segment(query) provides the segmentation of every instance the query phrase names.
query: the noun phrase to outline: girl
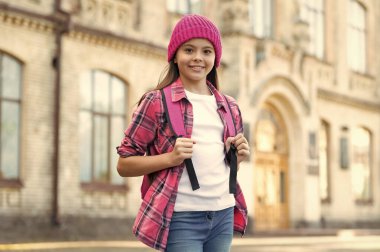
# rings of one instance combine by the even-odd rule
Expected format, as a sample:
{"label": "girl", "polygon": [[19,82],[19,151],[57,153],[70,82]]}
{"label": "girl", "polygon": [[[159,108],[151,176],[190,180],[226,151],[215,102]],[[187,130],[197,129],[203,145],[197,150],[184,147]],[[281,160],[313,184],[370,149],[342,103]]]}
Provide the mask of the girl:
{"label": "girl", "polygon": [[[234,230],[244,234],[247,223],[247,211],[243,195],[238,184],[234,195],[229,192],[229,162],[225,155],[233,145],[236,149],[238,164],[249,156],[249,146],[243,134],[241,113],[236,103],[231,97],[223,96],[218,90],[217,68],[220,64],[222,49],[219,30],[208,18],[198,15],[186,15],[177,24],[173,30],[168,48],[168,57],[169,67],[166,75],[154,91],[150,91],[143,96],[130,124],[125,133],[125,137],[118,149],[119,158],[117,168],[120,175],[124,177],[147,175],[154,175],[149,188],[141,193],[143,200],[132,230],[139,240],[151,247],[162,251],[173,252],[222,252],[230,250]],[[165,116],[163,101],[160,89],[170,85],[172,101],[180,103],[186,135],[176,138]],[[192,158],[200,188],[193,191],[183,160]],[[237,135],[228,137],[225,113],[230,109],[236,125]]]}

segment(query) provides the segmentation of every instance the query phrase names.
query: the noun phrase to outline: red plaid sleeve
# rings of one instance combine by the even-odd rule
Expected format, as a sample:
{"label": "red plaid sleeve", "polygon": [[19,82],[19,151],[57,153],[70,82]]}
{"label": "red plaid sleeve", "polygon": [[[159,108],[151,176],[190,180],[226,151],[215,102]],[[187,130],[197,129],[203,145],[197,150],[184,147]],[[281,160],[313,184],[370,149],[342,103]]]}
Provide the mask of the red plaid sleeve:
{"label": "red plaid sleeve", "polygon": [[147,146],[153,142],[157,134],[157,130],[159,126],[159,122],[157,120],[156,115],[161,113],[161,98],[158,91],[151,91],[145,95],[141,103],[133,113],[132,121],[129,125],[125,132],[125,136],[120,145],[117,149],[118,154],[122,157],[134,156],[139,155],[141,156],[145,154],[147,150]]}

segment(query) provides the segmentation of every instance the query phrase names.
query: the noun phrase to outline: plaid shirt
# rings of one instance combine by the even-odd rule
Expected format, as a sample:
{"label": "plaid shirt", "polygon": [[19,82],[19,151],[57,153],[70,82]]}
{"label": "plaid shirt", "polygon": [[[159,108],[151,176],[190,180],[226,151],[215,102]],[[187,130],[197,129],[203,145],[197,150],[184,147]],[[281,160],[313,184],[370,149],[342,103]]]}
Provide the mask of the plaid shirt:
{"label": "plaid shirt", "polygon": [[[178,166],[156,172],[154,180],[146,192],[142,192],[142,202],[133,226],[133,232],[140,241],[153,248],[164,251],[166,247],[170,223],[173,212],[176,199],[179,181],[184,168],[184,164]],[[122,157],[135,156],[139,155],[142,156],[146,154],[155,155],[172,151],[176,140],[165,117],[161,94],[159,90],[154,90],[146,94],[142,102],[134,112],[132,122],[125,132],[125,136],[118,148],[118,154]],[[190,138],[192,134],[193,120],[193,113],[191,103],[187,100],[184,89],[179,79],[171,85],[173,102],[180,102],[181,110],[184,116],[184,121],[186,136]],[[244,235],[247,223],[247,209],[243,194],[238,183],[235,197],[236,203],[234,213],[234,230]],[[224,126],[224,132],[223,137],[224,143],[228,136],[226,121],[224,119],[224,114],[228,112],[228,107],[218,90],[209,84],[209,88],[213,93],[216,99],[217,105],[217,111],[222,119]],[[227,96],[236,124],[237,133],[243,132],[242,118],[236,101],[232,98]]]}

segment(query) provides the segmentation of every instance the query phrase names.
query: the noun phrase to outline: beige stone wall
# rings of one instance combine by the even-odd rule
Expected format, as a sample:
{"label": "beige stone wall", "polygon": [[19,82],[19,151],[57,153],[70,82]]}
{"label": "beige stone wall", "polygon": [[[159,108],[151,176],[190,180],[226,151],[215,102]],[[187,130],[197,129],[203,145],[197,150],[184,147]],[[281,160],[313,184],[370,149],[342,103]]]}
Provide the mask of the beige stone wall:
{"label": "beige stone wall", "polygon": [[[318,161],[308,159],[308,132],[318,132],[320,119],[328,120],[335,129],[344,126],[351,128],[361,125],[369,129],[373,135],[373,164],[371,168],[373,179],[373,191],[378,192],[378,170],[380,163],[380,157],[378,150],[380,105],[379,88],[379,70],[378,52],[379,46],[377,33],[379,16],[379,10],[377,1],[361,1],[367,12],[367,51],[368,71],[364,74],[352,72],[347,65],[347,13],[347,1],[340,1],[326,1],[325,54],[324,59],[319,59],[301,50],[294,40],[295,29],[294,24],[299,6],[296,1],[276,1],[274,38],[267,40],[258,39],[248,32],[230,32],[230,27],[226,30],[223,39],[224,44],[223,59],[224,65],[222,86],[226,92],[237,97],[246,122],[250,123],[250,132],[254,132],[255,124],[260,107],[266,103],[274,104],[284,118],[290,142],[289,163],[290,175],[290,218],[293,226],[298,222],[317,223],[322,216],[328,221],[342,223],[368,222],[380,219],[379,212],[380,203],[374,198],[373,204],[367,205],[356,204],[351,193],[352,188],[350,171],[341,171],[339,167],[339,149],[336,145],[339,140],[340,135],[333,130],[330,139],[333,145],[331,151],[331,185],[333,192],[331,204],[320,204],[319,193],[318,175],[310,174],[308,166]],[[245,191],[252,192],[254,171],[243,171],[240,181]],[[222,2],[223,4],[241,11],[243,1]],[[250,215],[254,218],[254,198],[251,194],[247,198]],[[265,58],[259,64],[254,59],[259,53]],[[341,214],[342,204],[351,208],[345,214]],[[232,17],[231,24],[240,23],[239,17]],[[245,169],[252,169],[252,164],[244,163]]]}
{"label": "beige stone wall", "polygon": [[32,20],[26,21],[21,15],[8,15],[0,12],[0,29],[1,33],[0,50],[22,62],[22,79],[21,142],[21,167],[20,176],[23,184],[22,188],[0,188],[0,213],[7,215],[39,215],[49,213],[51,208],[52,186],[52,166],[53,124],[54,102],[53,98],[54,88],[54,73],[51,65],[54,51],[54,39],[51,24]]}
{"label": "beige stone wall", "polygon": [[[222,90],[238,99],[245,122],[250,123],[247,129],[253,139],[259,109],[268,102],[276,107],[281,114],[286,125],[289,142],[290,221],[292,226],[302,221],[317,223],[322,215],[328,220],[346,223],[361,221],[379,220],[380,203],[375,197],[372,205],[356,205],[351,196],[350,171],[342,171],[339,167],[339,129],[343,126],[350,128],[360,125],[370,129],[373,134],[373,191],[376,196],[380,191],[379,171],[380,163],[380,68],[379,41],[380,2],[376,0],[360,0],[368,11],[368,72],[364,74],[351,72],[347,65],[346,16],[347,0],[326,1],[326,15],[325,58],[321,60],[307,54],[293,38],[298,29],[294,24],[298,8],[297,1],[276,1],[274,37],[269,39],[259,39],[252,34],[247,23],[247,5],[249,1],[233,0],[229,1],[205,1],[203,12],[218,24],[223,34],[223,56],[220,71],[220,81]],[[59,208],[61,216],[120,217],[132,217],[136,213],[140,200],[139,190],[141,178],[126,178],[129,192],[111,191],[90,191],[82,188],[79,181],[78,118],[80,101],[79,94],[79,81],[82,74],[93,69],[100,69],[115,75],[128,84],[128,122],[135,103],[146,90],[155,86],[166,63],[166,48],[172,26],[180,16],[167,12],[165,0],[131,1],[104,0],[74,0],[64,1],[62,8],[71,14],[71,24],[62,41],[62,57],[59,171]],[[0,1],[23,11],[0,9],[0,51],[12,55],[23,63],[21,166],[22,188],[0,187],[0,214],[12,216],[47,215],[51,213],[53,196],[53,178],[54,102],[55,74],[52,63],[56,48],[54,30],[56,23],[63,17],[49,16],[54,10],[54,1],[24,0],[20,1]],[[321,118],[331,123],[331,179],[333,201],[329,204],[320,204],[318,192],[318,175],[307,169],[316,162],[308,158],[308,134],[313,131],[317,132]],[[250,217],[254,218],[254,193],[253,189],[254,165],[252,157],[250,162],[244,162],[238,177],[246,194]],[[264,56],[261,62],[256,61],[258,55]],[[34,17],[36,12],[40,17]]]}
{"label": "beige stone wall", "polygon": [[[138,195],[139,182],[134,183],[134,179],[126,179],[126,183],[133,193],[117,192],[96,192],[83,190],[80,185],[79,164],[80,159],[79,152],[78,126],[80,102],[79,91],[79,81],[82,74],[95,69],[99,69],[114,74],[127,83],[128,87],[128,108],[129,112],[127,120],[129,122],[131,118],[131,114],[136,103],[143,93],[157,84],[158,77],[165,65],[165,54],[161,51],[156,51],[136,45],[117,46],[110,46],[118,41],[100,39],[91,43],[82,39],[79,34],[72,34],[64,39],[62,70],[62,107],[61,138],[64,143],[61,150],[60,175],[60,201],[62,214],[82,214],[92,216],[122,216],[134,214],[130,209],[136,210],[136,202],[131,202],[129,198],[136,198],[132,195]],[[118,158],[115,150],[113,158]],[[124,133],[120,132],[120,141]]]}
{"label": "beige stone wall", "polygon": [[[379,127],[380,123],[379,111],[364,109],[354,106],[348,106],[333,99],[321,99],[318,104],[319,112],[319,117],[329,123],[331,128],[330,136],[331,140],[331,186],[331,202],[322,206],[322,215],[328,220],[333,220],[343,222],[349,220],[362,221],[379,220],[380,204],[376,198],[376,194],[380,191],[379,180],[379,144],[378,146],[380,133]],[[372,188],[374,195],[372,204],[356,204],[352,192],[352,175],[349,169],[345,170],[340,167],[339,158],[339,138],[342,136],[341,127],[347,127],[350,131],[356,127],[363,127],[367,129],[371,132],[373,139],[373,162],[371,168]],[[345,206],[346,211],[342,211],[342,206]]]}

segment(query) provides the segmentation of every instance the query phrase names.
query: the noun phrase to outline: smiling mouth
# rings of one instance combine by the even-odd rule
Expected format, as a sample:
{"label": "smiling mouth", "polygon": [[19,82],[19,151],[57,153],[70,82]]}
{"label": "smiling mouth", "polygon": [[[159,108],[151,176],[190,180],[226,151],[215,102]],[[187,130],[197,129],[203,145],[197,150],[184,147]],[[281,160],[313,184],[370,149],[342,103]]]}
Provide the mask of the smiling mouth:
{"label": "smiling mouth", "polygon": [[205,67],[201,66],[190,66],[191,69],[197,71],[203,70]]}

